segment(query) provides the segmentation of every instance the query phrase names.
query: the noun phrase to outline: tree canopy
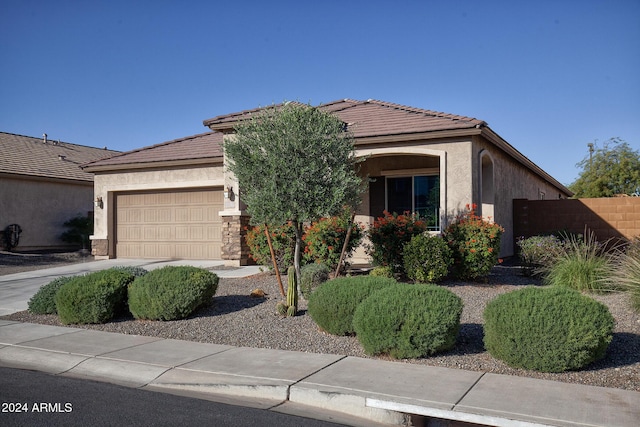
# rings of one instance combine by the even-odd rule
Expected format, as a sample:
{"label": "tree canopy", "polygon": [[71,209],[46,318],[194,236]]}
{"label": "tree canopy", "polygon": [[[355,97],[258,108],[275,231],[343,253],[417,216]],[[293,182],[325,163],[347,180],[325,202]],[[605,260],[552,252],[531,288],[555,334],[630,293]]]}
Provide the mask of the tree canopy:
{"label": "tree canopy", "polygon": [[611,197],[622,194],[630,195],[640,191],[640,155],[638,151],[631,148],[628,143],[618,138],[611,138],[600,146],[596,144],[589,144],[590,152],[583,160],[575,165],[582,169],[578,179],[569,186],[570,190],[575,193],[575,197],[587,198],[592,197]]}
{"label": "tree canopy", "polygon": [[262,110],[239,122],[235,128],[236,134],[223,144],[228,161],[228,167],[235,175],[239,183],[241,197],[254,224],[282,225],[291,220],[296,230],[296,254],[294,262],[299,277],[303,224],[324,217],[338,214],[346,204],[354,206],[359,202],[362,180],[357,173],[358,160],[355,155],[353,136],[346,131],[344,123],[336,117],[317,108],[296,103],[286,103]]}

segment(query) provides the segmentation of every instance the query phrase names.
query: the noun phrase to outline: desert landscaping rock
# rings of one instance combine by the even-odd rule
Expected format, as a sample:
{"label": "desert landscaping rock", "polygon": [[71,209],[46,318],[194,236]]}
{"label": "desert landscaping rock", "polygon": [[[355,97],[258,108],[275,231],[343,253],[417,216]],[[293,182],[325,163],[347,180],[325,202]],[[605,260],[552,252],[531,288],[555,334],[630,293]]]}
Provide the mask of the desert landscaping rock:
{"label": "desert landscaping rock", "polygon": [[[300,300],[298,316],[281,318],[276,312],[276,304],[283,300],[275,276],[265,273],[247,278],[237,279],[222,278],[211,304],[187,319],[175,321],[139,321],[127,316],[102,325],[70,325],[74,327],[113,332],[246,347],[264,348],[366,357],[356,337],[338,337],[323,333],[306,313],[306,301]],[[614,339],[605,358],[580,371],[551,374],[512,368],[494,358],[485,351],[483,345],[482,314],[486,303],[498,295],[530,284],[539,285],[539,281],[521,275],[519,267],[510,264],[495,267],[487,283],[471,283],[447,281],[442,284],[462,298],[465,304],[461,320],[461,328],[456,345],[452,350],[426,358],[396,361],[399,363],[411,363],[545,379],[573,383],[640,391],[640,315],[632,311],[627,294],[611,293],[591,296],[607,305],[616,320]],[[24,311],[1,318],[25,322],[63,326],[55,315],[32,315]],[[256,288],[265,291],[265,297],[250,296]],[[11,274],[6,271],[2,256],[0,256],[0,274]],[[12,273],[19,267],[11,265]],[[31,268],[26,261],[23,268]],[[33,269],[43,268],[42,263]],[[72,260],[62,257],[67,263]]]}

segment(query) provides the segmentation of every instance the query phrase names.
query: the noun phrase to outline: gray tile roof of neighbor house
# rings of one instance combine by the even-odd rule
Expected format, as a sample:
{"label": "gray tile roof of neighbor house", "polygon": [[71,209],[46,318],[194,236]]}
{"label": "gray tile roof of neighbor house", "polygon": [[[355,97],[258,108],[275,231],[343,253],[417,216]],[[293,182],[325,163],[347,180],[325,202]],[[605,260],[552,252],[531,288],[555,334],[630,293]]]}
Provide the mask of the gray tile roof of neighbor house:
{"label": "gray tile roof of neighbor house", "polygon": [[92,171],[137,165],[148,167],[156,165],[160,163],[186,161],[193,163],[200,161],[222,161],[223,155],[222,145],[223,139],[223,134],[216,132],[205,133],[186,137],[126,152],[108,159],[100,160],[82,165],[87,170]]}
{"label": "gray tile roof of neighbor house", "polygon": [[40,138],[18,135],[4,132],[0,132],[0,146],[2,154],[0,158],[0,173],[5,174],[57,179],[93,182],[93,174],[81,170],[80,165],[89,162],[110,157],[119,153],[118,151],[80,145],[48,139],[44,137]]}

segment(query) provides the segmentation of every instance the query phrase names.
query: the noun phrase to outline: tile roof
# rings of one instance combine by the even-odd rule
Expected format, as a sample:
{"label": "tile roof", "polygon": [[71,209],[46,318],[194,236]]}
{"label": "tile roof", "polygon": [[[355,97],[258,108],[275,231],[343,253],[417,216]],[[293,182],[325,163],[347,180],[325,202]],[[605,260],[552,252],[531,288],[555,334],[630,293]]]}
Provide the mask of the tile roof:
{"label": "tile roof", "polygon": [[0,132],[0,146],[2,154],[0,158],[0,173],[84,181],[93,182],[93,174],[85,172],[80,168],[81,164],[100,159],[110,157],[119,153],[118,151],[103,149],[57,141],[49,140],[45,143],[44,138],[40,138],[18,135],[4,132]]}
{"label": "tile roof", "polygon": [[[317,108],[333,113],[349,126],[348,128],[356,138],[406,134],[448,130],[469,129],[486,126],[485,122],[474,118],[421,109],[375,100],[359,101],[344,99],[321,105]],[[230,131],[237,121],[262,109],[259,108],[236,113],[219,116],[203,121],[204,125],[214,130]]]}
{"label": "tile roof", "polygon": [[82,165],[83,168],[91,168],[96,167],[138,164],[146,164],[150,166],[155,163],[168,161],[185,160],[211,159],[216,158],[222,159],[223,155],[222,145],[223,137],[223,133],[213,132],[205,133],[177,139],[131,151],[120,154],[107,159],[96,161]]}

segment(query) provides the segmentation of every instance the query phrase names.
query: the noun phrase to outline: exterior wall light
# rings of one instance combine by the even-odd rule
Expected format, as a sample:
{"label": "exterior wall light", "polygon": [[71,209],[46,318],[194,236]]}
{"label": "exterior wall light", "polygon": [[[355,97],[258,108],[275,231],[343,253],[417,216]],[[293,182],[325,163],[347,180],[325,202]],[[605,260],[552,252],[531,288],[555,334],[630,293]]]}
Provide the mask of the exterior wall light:
{"label": "exterior wall light", "polygon": [[234,195],[233,191],[233,187],[229,186],[227,186],[223,192],[224,198],[225,199],[233,199],[233,195]]}
{"label": "exterior wall light", "polygon": [[94,201],[94,207],[102,209],[103,207],[103,202],[102,197],[97,197]]}

